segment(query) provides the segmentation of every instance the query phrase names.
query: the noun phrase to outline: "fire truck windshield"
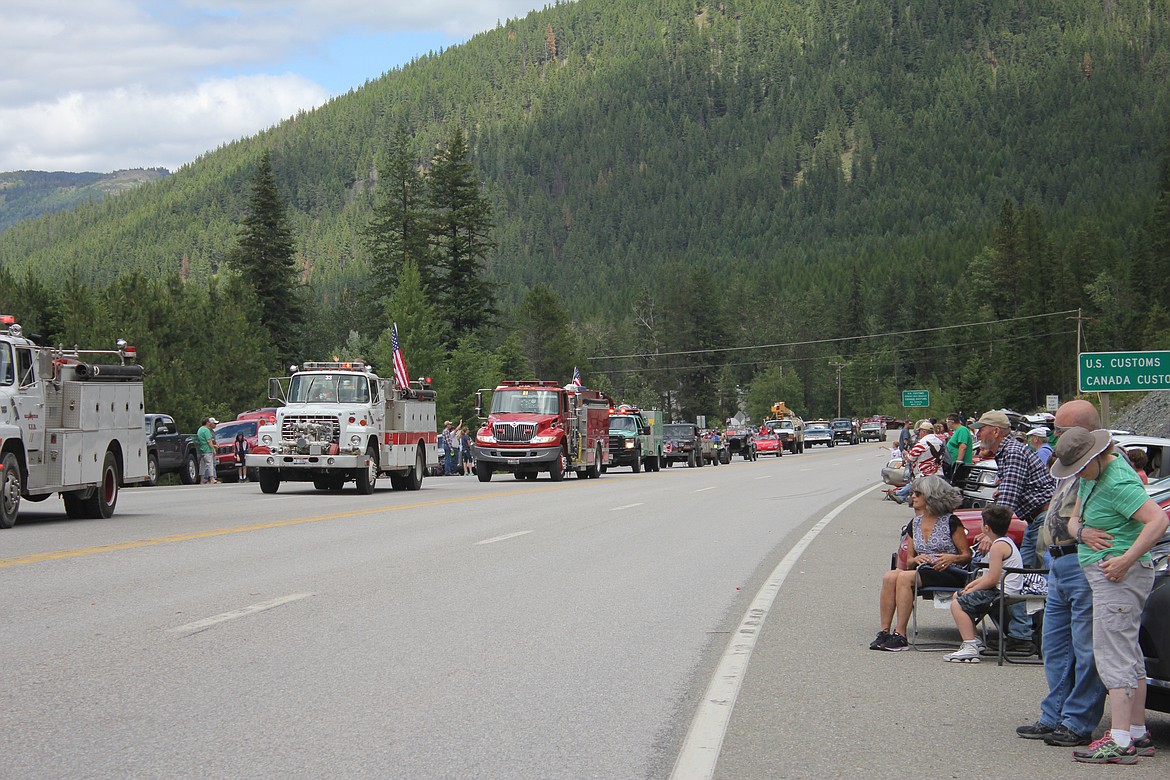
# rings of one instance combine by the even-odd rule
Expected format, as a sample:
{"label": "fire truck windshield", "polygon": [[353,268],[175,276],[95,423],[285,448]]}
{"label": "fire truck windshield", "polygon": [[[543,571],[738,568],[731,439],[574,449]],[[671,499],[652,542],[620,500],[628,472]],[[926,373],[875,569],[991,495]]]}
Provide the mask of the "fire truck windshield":
{"label": "fire truck windshield", "polygon": [[289,403],[320,403],[367,404],[371,400],[367,377],[350,374],[300,374],[291,379],[288,398]]}
{"label": "fire truck windshield", "polygon": [[511,413],[556,415],[559,411],[558,392],[547,390],[507,389],[493,392],[491,414]]}
{"label": "fire truck windshield", "polygon": [[637,432],[637,428],[636,421],[630,417],[615,417],[610,419],[610,432]]}
{"label": "fire truck windshield", "polygon": [[0,342],[0,385],[12,385],[14,381],[14,376],[15,372],[10,345],[6,342]]}

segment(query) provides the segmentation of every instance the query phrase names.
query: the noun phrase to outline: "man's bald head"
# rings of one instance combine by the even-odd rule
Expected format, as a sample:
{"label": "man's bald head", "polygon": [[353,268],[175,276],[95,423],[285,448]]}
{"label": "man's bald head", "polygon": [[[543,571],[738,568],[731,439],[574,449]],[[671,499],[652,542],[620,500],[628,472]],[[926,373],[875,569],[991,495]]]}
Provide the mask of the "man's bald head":
{"label": "man's bald head", "polygon": [[1054,424],[1058,430],[1073,427],[1080,427],[1091,431],[1101,429],[1101,421],[1097,409],[1088,400],[1076,399],[1062,404],[1055,413]]}

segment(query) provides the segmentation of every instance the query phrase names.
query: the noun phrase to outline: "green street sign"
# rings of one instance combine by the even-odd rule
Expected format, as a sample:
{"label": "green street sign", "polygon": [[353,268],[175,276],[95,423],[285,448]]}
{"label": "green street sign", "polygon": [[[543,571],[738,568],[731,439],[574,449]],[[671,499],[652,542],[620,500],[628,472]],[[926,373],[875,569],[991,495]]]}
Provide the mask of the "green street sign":
{"label": "green street sign", "polygon": [[1170,351],[1147,351],[1143,352],[1110,352],[1080,353],[1078,360],[1079,387],[1081,393],[1169,390],[1170,386]]}
{"label": "green street sign", "polygon": [[904,390],[902,393],[902,405],[905,407],[930,407],[929,390]]}

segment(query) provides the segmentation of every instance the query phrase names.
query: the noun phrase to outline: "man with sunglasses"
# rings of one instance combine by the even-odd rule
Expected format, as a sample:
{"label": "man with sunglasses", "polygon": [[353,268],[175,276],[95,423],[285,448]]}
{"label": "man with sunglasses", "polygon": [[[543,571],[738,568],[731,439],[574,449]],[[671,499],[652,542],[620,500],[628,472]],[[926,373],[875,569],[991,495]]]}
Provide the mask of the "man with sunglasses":
{"label": "man with sunglasses", "polygon": [[[1041,717],[1035,723],[1017,728],[1017,735],[1027,739],[1043,739],[1047,745],[1067,747],[1087,745],[1103,714],[1106,690],[1097,672],[1093,650],[1093,615],[1092,592],[1077,556],[1077,544],[1067,528],[1076,502],[1078,479],[1074,476],[1058,481],[1045,521],[1045,535],[1048,541],[1048,591],[1042,637],[1044,669],[1049,692],[1041,703]],[[1055,414],[1055,433],[1058,438],[1073,426],[1095,431],[1101,427],[1098,411],[1088,400],[1074,400],[1061,405]],[[1113,537],[1098,529],[1083,529],[1082,534],[1087,541],[1104,543]]]}

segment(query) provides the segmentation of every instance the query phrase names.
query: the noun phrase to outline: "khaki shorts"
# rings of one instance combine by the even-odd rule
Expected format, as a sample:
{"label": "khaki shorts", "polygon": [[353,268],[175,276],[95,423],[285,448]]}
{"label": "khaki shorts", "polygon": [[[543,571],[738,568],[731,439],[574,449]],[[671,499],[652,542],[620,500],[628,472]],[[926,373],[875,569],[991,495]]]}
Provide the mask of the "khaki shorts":
{"label": "khaki shorts", "polygon": [[1110,689],[1135,688],[1146,677],[1144,657],[1139,645],[1139,631],[1143,610],[1153,584],[1153,567],[1151,561],[1140,561],[1131,567],[1123,580],[1119,582],[1108,581],[1097,563],[1082,567],[1093,594],[1093,647],[1096,667],[1103,684]]}

